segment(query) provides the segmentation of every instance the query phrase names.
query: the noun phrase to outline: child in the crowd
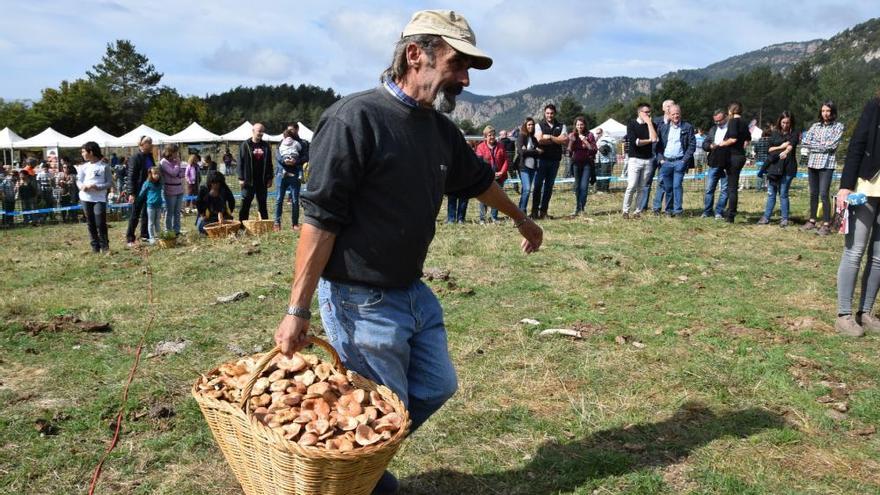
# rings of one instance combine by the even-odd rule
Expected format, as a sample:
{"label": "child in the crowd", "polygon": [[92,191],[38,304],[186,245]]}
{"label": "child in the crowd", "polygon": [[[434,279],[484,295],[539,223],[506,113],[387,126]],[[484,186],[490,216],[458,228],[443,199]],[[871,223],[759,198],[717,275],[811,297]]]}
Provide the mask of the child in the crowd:
{"label": "child in the crowd", "polygon": [[303,146],[291,136],[287,136],[281,142],[278,149],[282,161],[286,160],[290,160],[294,161],[298,160]]}
{"label": "child in the crowd", "polygon": [[[201,181],[201,174],[198,163],[198,155],[190,155],[185,170],[185,179],[187,187],[187,195],[191,197],[197,195],[198,193]],[[189,211],[194,205],[195,201],[189,198],[186,202],[186,207]]]}
{"label": "child in the crowd", "polygon": [[81,149],[81,155],[85,163],[78,168],[76,181],[79,191],[79,199],[88,224],[92,250],[96,253],[100,251],[109,252],[109,241],[107,229],[107,195],[112,186],[112,170],[109,163],[105,163],[99,146],[95,142],[91,141],[84,144]]}
{"label": "child in the crowd", "polygon": [[155,244],[157,240],[160,227],[160,221],[163,203],[163,188],[160,167],[152,167],[148,172],[147,180],[145,181],[137,199],[140,202],[146,202],[148,221],[149,244]]}
{"label": "child in the crowd", "polygon": [[208,174],[205,185],[200,187],[196,205],[198,212],[198,216],[196,222],[196,226],[201,234],[205,234],[204,226],[209,223],[218,222],[221,213],[225,219],[231,219],[235,206],[235,198],[225,181],[223,174],[217,171],[213,171]]}
{"label": "child in the crowd", "polygon": [[2,200],[3,209],[6,213],[3,217],[3,226],[12,227],[14,223],[14,217],[12,213],[16,208],[16,195],[18,191],[18,186],[20,179],[18,170],[11,170],[0,183],[0,197]]}

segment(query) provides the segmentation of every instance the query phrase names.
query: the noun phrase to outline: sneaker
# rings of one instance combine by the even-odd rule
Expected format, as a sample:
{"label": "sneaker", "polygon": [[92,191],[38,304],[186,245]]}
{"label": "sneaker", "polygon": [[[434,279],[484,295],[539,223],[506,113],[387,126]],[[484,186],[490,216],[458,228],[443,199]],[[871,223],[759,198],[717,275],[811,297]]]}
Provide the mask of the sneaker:
{"label": "sneaker", "polygon": [[281,231],[281,227],[279,223],[275,223],[274,225],[273,223],[273,232],[277,232]]}
{"label": "sneaker", "polygon": [[710,216],[710,215],[706,213],[702,213],[700,216],[700,218],[709,218]]}
{"label": "sneaker", "polygon": [[623,212],[622,217],[623,215],[623,219],[627,220],[630,219],[630,214],[627,212]]}
{"label": "sneaker", "polygon": [[830,228],[827,224],[823,224],[822,226],[817,229],[815,233],[818,235],[822,236],[826,236],[830,234],[831,232]]}
{"label": "sneaker", "polygon": [[757,221],[758,226],[759,225],[766,225],[770,223],[769,219],[767,217],[763,216]]}
{"label": "sneaker", "polygon": [[637,219],[641,218],[641,212],[635,212],[633,216],[633,218]]}
{"label": "sneaker", "polygon": [[857,316],[857,321],[861,326],[864,333],[876,335],[880,335],[880,319],[870,314],[864,313]]}
{"label": "sneaker", "polygon": [[293,226],[292,224],[292,229],[295,233],[296,232],[300,231],[300,226],[298,224],[294,224]]}
{"label": "sneaker", "polygon": [[371,493],[373,495],[393,495],[398,493],[399,489],[399,483],[395,476],[386,470],[383,474]]}
{"label": "sneaker", "polygon": [[661,211],[657,209],[653,209],[652,212],[654,216],[658,216],[659,217],[661,215]]}
{"label": "sneaker", "polygon": [[715,214],[714,219],[717,220],[721,220],[725,218],[720,214]]}
{"label": "sneaker", "polygon": [[800,228],[804,231],[808,231],[816,229],[816,225],[815,221],[809,220]]}
{"label": "sneaker", "polygon": [[126,247],[130,249],[135,247],[136,245],[137,244],[133,241],[126,243]]}
{"label": "sneaker", "polygon": [[781,219],[779,223],[779,226],[783,228],[789,226],[789,220],[785,219]]}
{"label": "sneaker", "polygon": [[838,333],[843,336],[854,337],[860,337],[864,335],[865,331],[851,314],[849,315],[838,316],[838,317],[835,323],[835,328]]}

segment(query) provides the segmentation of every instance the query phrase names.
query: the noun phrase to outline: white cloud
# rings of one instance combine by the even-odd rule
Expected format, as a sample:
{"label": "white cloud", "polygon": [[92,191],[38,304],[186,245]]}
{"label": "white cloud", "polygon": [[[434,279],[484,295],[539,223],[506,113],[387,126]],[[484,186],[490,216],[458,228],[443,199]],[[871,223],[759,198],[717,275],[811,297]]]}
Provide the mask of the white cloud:
{"label": "white cloud", "polygon": [[300,70],[303,66],[301,61],[288,54],[270,47],[260,47],[254,46],[238,48],[231,47],[225,42],[203,61],[207,68],[222,72],[258,79],[262,78],[273,81],[283,80],[296,71]]}

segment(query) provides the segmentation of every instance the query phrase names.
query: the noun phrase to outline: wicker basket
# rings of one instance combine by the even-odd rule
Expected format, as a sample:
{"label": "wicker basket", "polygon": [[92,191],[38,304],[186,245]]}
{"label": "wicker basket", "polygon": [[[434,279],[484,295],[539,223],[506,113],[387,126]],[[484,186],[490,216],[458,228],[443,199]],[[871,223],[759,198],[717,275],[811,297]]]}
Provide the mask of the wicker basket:
{"label": "wicker basket", "polygon": [[410,423],[409,415],[399,398],[389,389],[344,368],[336,352],[327,342],[312,336],[309,342],[319,345],[332,357],[337,373],[345,374],[356,386],[371,391],[377,391],[404,419],[403,426],[390,440],[348,452],[331,451],[316,447],[303,447],[287,440],[283,436],[256,420],[249,411],[249,398],[254,385],[268,364],[280,351],[277,347],[262,357],[242,394],[241,404],[237,408],[228,403],[205,397],[198,393],[198,380],[193,388],[193,393],[224,455],[236,476],[246,495],[369,495],[406,436]]}
{"label": "wicker basket", "polygon": [[243,220],[242,223],[249,234],[254,235],[258,235],[270,232],[272,231],[274,224],[274,220],[263,220],[262,215],[258,212],[257,214],[258,220]]}
{"label": "wicker basket", "polygon": [[241,227],[241,222],[232,220],[227,220],[225,221],[215,222],[207,224],[204,228],[206,233],[209,238],[225,238],[237,232]]}

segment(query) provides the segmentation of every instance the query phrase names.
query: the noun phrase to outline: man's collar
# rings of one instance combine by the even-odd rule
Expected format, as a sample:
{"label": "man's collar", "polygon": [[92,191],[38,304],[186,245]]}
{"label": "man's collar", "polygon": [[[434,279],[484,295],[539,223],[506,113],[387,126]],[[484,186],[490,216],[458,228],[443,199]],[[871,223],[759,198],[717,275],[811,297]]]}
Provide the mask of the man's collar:
{"label": "man's collar", "polygon": [[645,124],[646,122],[641,119],[641,116],[638,116],[636,120],[638,124]]}
{"label": "man's collar", "polygon": [[419,108],[420,106],[417,100],[406,94],[394,81],[389,78],[383,79],[383,87],[393,96],[401,102],[412,108]]}

